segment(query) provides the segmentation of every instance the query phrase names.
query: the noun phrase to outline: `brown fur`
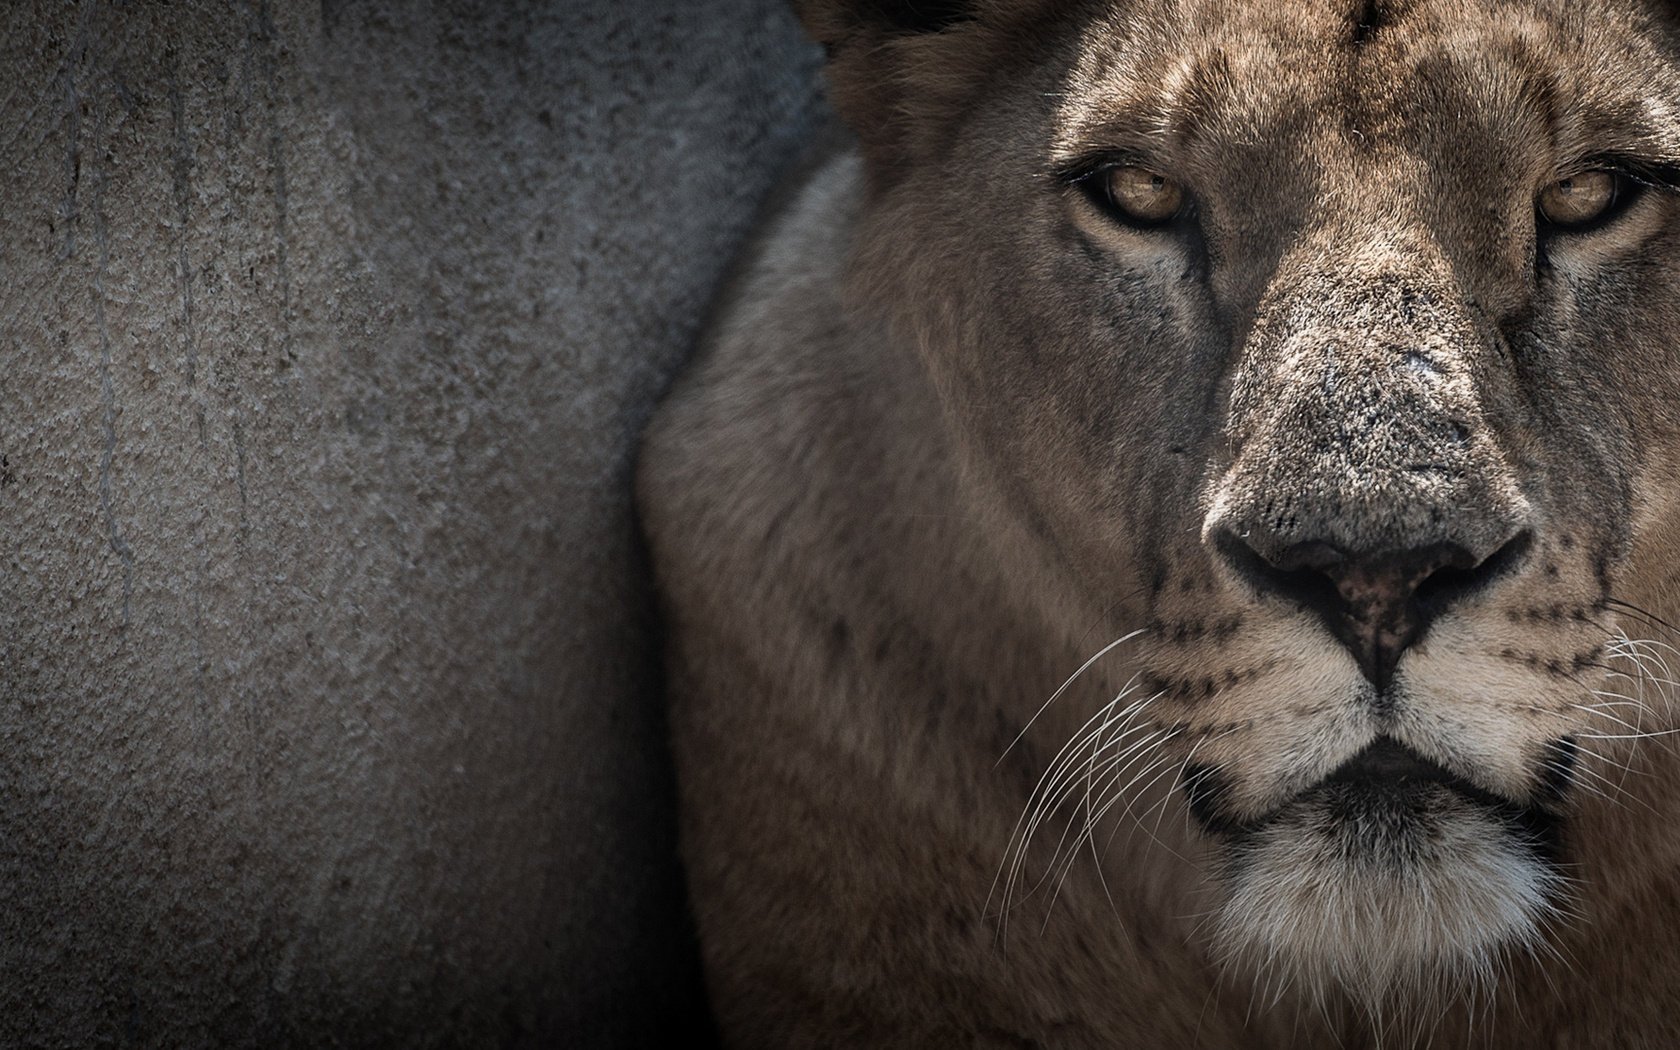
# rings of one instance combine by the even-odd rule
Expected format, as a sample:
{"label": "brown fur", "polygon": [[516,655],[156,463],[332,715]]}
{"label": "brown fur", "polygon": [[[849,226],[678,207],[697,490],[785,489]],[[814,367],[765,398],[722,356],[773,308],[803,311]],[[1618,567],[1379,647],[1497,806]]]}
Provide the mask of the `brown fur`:
{"label": "brown fur", "polygon": [[[833,99],[858,141],[832,152],[764,231],[701,356],[662,409],[644,448],[640,496],[666,608],[686,863],[716,1011],[732,1045],[1248,1047],[1410,1045],[1625,1047],[1680,1045],[1667,993],[1680,975],[1680,766],[1665,739],[1617,740],[1625,722],[1665,731],[1679,600],[1680,200],[1654,189],[1593,234],[1536,235],[1533,196],[1552,180],[1608,154],[1638,159],[1656,176],[1680,169],[1680,66],[1671,11],[1652,4],[1190,0],[1063,4],[977,0],[956,16],[870,0],[809,0],[806,23],[829,50]],[[1322,812],[1291,801],[1379,733],[1393,736],[1491,794],[1540,806],[1550,744],[1574,737],[1583,757],[1561,802],[1561,866],[1549,869],[1497,847],[1499,835],[1445,803],[1418,866],[1370,874],[1322,849]],[[1268,557],[1309,539],[1378,552],[1451,541],[1483,558],[1524,536],[1514,569],[1439,617],[1379,690],[1314,614],[1252,587],[1218,547],[1227,535]],[[1102,214],[1061,176],[1087,155],[1124,150],[1170,172],[1199,202],[1193,232],[1131,231]],[[1292,813],[1236,848],[1191,820],[1178,782],[1193,768],[1217,773],[1229,820]]]}

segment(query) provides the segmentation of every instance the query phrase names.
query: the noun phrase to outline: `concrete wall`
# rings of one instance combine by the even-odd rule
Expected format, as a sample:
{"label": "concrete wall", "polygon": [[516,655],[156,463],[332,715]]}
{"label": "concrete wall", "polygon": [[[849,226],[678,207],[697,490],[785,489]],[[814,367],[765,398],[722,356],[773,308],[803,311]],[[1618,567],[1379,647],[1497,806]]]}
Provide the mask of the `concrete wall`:
{"label": "concrete wall", "polygon": [[680,908],[653,651],[627,487],[632,436],[691,338],[722,265],[807,122],[816,62],[779,0],[483,2],[18,2],[0,8],[0,1045],[645,1045],[696,1021],[699,988]]}

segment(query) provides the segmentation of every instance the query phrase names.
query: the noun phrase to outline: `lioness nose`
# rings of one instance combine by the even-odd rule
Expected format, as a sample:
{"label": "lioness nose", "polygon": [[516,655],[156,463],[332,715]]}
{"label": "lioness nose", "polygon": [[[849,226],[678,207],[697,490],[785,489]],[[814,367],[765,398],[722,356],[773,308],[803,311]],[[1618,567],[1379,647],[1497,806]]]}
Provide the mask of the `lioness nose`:
{"label": "lioness nose", "polygon": [[1217,539],[1218,548],[1239,572],[1264,592],[1296,602],[1316,612],[1353,655],[1365,676],[1380,690],[1386,687],[1402,653],[1421,638],[1436,616],[1515,567],[1531,543],[1531,533],[1520,532],[1483,560],[1456,543],[1444,542],[1409,550],[1351,553],[1321,541],[1300,542],[1268,557],[1229,530]]}

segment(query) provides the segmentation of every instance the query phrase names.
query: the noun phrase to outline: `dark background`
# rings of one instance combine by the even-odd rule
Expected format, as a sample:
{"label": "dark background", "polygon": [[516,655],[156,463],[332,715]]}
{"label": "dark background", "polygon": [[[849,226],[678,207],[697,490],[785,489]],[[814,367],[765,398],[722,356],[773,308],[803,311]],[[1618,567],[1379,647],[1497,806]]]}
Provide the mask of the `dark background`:
{"label": "dark background", "polygon": [[705,1023],[692,942],[683,918],[649,600],[628,501],[632,443],[658,392],[688,350],[710,293],[755,209],[811,123],[817,61],[780,0],[560,0],[556,2],[28,2],[0,10],[0,1046],[667,1045]]}

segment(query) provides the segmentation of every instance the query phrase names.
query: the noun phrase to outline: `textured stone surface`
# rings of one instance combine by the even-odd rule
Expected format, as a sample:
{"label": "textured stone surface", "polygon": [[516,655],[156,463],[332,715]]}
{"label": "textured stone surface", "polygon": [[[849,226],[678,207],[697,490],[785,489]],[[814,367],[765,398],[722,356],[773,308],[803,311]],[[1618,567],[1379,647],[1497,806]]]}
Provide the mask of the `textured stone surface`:
{"label": "textured stone surface", "polygon": [[652,1044],[696,1018],[698,986],[679,903],[656,677],[627,490],[632,437],[689,341],[726,258],[807,121],[815,62],[779,0],[505,3],[38,3],[0,10],[0,817],[0,1045]]}

